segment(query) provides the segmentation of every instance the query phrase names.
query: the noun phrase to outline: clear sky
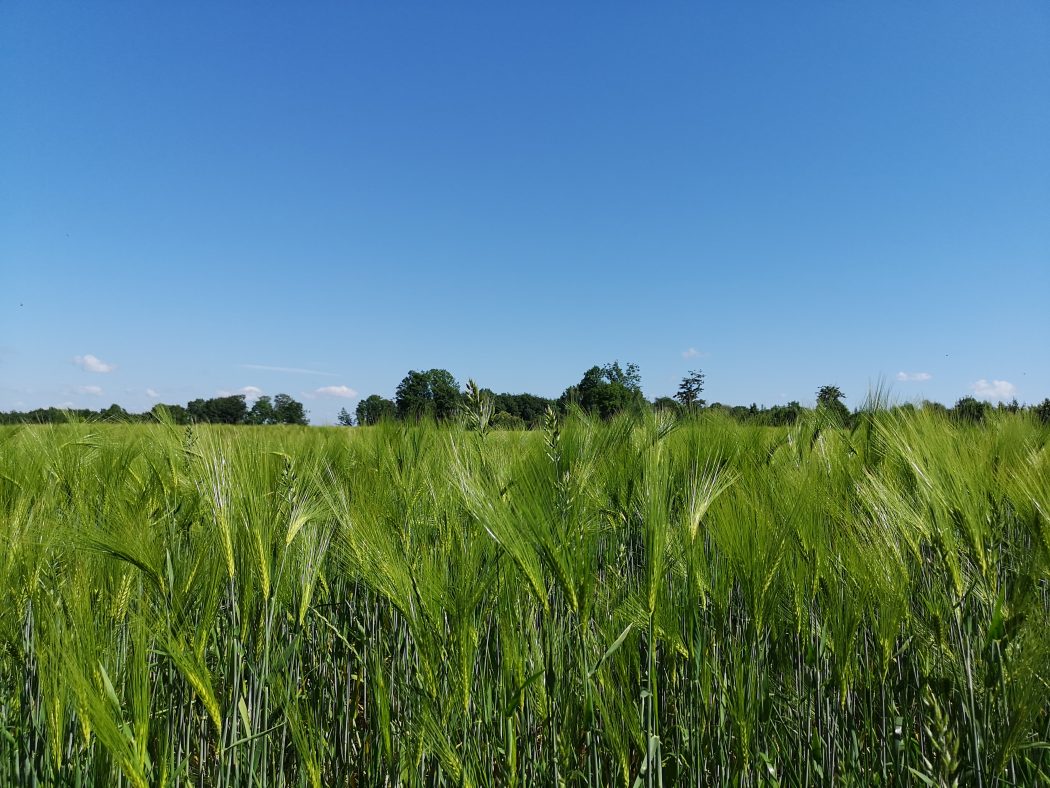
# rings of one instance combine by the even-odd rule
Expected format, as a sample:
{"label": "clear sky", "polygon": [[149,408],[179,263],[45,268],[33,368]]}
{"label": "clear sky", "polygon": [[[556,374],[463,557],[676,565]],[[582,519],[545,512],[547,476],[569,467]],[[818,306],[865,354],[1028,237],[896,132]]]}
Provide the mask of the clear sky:
{"label": "clear sky", "polygon": [[854,408],[881,378],[902,401],[928,397],[950,404],[966,394],[1037,402],[1050,395],[1050,7],[1047,2],[707,3],[89,3],[0,1],[0,411],[62,404],[98,408],[116,402],[131,410],[242,390],[292,394],[319,424],[372,392],[390,396],[407,370],[441,367],[497,390],[556,396],[591,366],[615,360],[639,363],[648,396],[671,394],[690,368],[707,372],[706,399],[738,404],[812,403],[821,384],[837,384]]}

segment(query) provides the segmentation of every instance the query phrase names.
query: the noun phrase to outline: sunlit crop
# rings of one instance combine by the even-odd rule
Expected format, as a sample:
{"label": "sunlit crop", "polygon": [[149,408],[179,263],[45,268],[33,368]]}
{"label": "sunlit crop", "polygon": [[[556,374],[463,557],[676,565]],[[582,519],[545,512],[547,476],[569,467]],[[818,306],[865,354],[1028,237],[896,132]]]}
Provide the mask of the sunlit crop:
{"label": "sunlit crop", "polygon": [[817,411],[790,428],[744,426],[718,416],[553,417],[543,430],[500,432],[458,425],[388,425],[350,429],[94,424],[3,428],[0,440],[0,784],[437,785],[1045,784],[1050,778],[1050,432],[1028,415],[997,414],[980,426],[957,424],[925,411],[863,413],[847,431]]}

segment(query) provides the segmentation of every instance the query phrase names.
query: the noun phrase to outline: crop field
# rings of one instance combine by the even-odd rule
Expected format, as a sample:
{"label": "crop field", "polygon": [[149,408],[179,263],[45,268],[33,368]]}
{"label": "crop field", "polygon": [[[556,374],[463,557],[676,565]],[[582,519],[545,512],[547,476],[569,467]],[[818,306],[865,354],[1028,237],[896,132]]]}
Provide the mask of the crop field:
{"label": "crop field", "polygon": [[991,414],[983,425],[958,424],[929,411],[874,410],[846,431],[812,410],[791,428],[747,426],[717,415],[549,418],[542,431],[485,431],[457,425],[384,424],[359,429],[96,424],[11,427],[0,430],[0,785],[447,785],[1050,785],[1050,429],[1027,414]]}

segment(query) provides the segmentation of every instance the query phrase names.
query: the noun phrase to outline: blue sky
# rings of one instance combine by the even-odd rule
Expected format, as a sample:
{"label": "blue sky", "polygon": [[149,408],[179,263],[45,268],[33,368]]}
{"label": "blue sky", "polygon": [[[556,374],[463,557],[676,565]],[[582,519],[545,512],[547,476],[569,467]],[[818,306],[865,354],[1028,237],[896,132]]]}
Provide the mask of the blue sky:
{"label": "blue sky", "polygon": [[1050,8],[1045,2],[987,3],[368,3],[43,3],[6,0],[0,14],[0,410],[64,404],[97,408],[116,402],[132,410],[241,390],[300,397],[318,424],[372,392],[390,396],[407,370],[441,367],[496,390],[557,395],[592,365],[617,359],[639,363],[648,396],[671,394],[689,368],[707,372],[706,399],[734,403],[812,402],[821,384],[836,383],[854,408],[881,378],[901,400],[929,398],[949,403],[968,393],[1036,402],[1050,394]]}

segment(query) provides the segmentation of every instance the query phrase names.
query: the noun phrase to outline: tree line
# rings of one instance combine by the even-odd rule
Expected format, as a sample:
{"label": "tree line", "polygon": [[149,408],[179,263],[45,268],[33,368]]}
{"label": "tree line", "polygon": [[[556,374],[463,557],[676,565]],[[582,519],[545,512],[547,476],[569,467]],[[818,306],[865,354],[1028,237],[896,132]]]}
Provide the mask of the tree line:
{"label": "tree line", "polygon": [[79,409],[41,408],[25,412],[0,412],[0,424],[39,423],[63,423],[71,420],[82,421],[99,421],[150,422],[164,418],[182,426],[196,423],[264,425],[281,424],[308,425],[307,413],[302,403],[284,393],[273,396],[259,396],[249,408],[245,394],[240,394],[204,399],[194,399],[185,405],[171,404],[158,404],[145,413],[131,413],[115,403],[101,410]]}
{"label": "tree line", "polygon": [[[484,409],[486,426],[496,429],[529,429],[541,425],[549,408],[561,414],[574,407],[607,420],[618,413],[653,409],[684,413],[704,410],[723,413],[740,422],[769,426],[793,425],[807,409],[797,401],[775,406],[709,404],[701,396],[706,381],[703,370],[691,370],[682,379],[674,395],[647,400],[642,391],[638,364],[615,361],[589,368],[556,399],[528,393],[497,393],[489,389],[473,387],[474,407]],[[185,405],[159,404],[141,414],[130,413],[116,403],[103,410],[44,408],[23,412],[0,412],[0,424],[107,420],[111,421],[144,422],[165,418],[177,424],[204,423],[238,425],[309,424],[303,404],[284,393],[273,396],[259,396],[249,408],[245,394],[193,400]],[[337,419],[341,426],[368,426],[384,421],[454,420],[472,407],[469,395],[472,380],[464,390],[447,369],[432,369],[425,371],[410,370],[397,386],[393,400],[374,393],[360,400],[353,414],[343,407]],[[921,405],[960,422],[981,423],[994,409],[1013,413],[1030,409],[1043,423],[1050,423],[1050,397],[1027,409],[1015,400],[995,406],[967,395],[950,408],[939,403],[926,401]],[[846,395],[836,385],[824,385],[816,392],[816,407],[844,426],[851,426],[857,414],[845,404]]]}
{"label": "tree line", "polygon": [[[702,409],[723,413],[741,422],[770,426],[793,425],[807,409],[797,401],[775,406],[733,406],[716,402],[709,404],[700,396],[704,389],[705,375],[702,370],[691,370],[683,377],[675,394],[647,400],[642,392],[640,370],[637,364],[613,362],[588,368],[578,383],[570,386],[556,399],[530,394],[497,393],[483,387],[476,392],[491,412],[487,424],[496,429],[534,428],[540,425],[548,408],[563,413],[573,406],[603,418],[647,408],[685,413]],[[427,371],[411,371],[399,382],[393,400],[374,394],[360,400],[353,415],[345,408],[339,413],[339,423],[346,426],[374,425],[382,421],[431,419],[441,421],[457,418],[468,404],[468,390],[462,390],[451,373],[443,369],[432,369]],[[959,421],[980,422],[995,409],[1016,413],[1024,409],[1016,400],[993,407],[990,403],[968,396],[959,399],[951,409],[939,403],[926,401],[922,405]],[[824,385],[816,392],[816,406],[844,426],[850,426],[858,414],[845,404],[846,396],[837,385]],[[1049,398],[1029,409],[1044,423],[1050,423],[1050,402]]]}

